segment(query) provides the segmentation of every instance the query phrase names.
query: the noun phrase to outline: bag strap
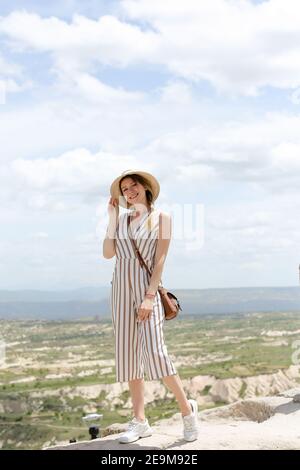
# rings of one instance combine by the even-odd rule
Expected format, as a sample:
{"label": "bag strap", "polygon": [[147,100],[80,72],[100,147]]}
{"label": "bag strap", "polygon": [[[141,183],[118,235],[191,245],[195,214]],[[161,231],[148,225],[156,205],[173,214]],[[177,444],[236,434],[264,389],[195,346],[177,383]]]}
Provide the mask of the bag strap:
{"label": "bag strap", "polygon": [[[127,215],[127,224],[129,237],[136,253],[140,262],[141,267],[145,267],[149,275],[151,276],[151,272],[148,267],[140,253],[134,240],[131,235],[130,224],[130,215]],[[160,283],[161,285],[161,280]]]}

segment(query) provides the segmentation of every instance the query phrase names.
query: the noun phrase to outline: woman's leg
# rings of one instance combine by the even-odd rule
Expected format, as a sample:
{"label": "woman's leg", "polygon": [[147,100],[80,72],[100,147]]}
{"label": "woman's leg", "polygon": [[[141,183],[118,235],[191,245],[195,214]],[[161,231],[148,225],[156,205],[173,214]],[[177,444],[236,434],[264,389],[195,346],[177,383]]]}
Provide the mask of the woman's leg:
{"label": "woman's leg", "polygon": [[144,409],[144,379],[135,379],[128,382],[132,401],[133,407],[134,415],[138,420],[143,421],[145,420]]}
{"label": "woman's leg", "polygon": [[183,387],[181,380],[178,375],[177,373],[176,375],[164,376],[162,379],[164,383],[174,394],[178,402],[182,415],[183,416],[190,414],[192,410],[190,403],[189,403],[184,390]]}

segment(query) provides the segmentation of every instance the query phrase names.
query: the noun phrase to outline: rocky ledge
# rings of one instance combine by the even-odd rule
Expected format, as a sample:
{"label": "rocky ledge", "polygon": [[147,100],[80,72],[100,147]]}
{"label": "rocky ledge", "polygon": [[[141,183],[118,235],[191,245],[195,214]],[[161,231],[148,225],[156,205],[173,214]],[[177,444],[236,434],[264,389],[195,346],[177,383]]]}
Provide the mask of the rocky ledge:
{"label": "rocky ledge", "polygon": [[98,439],[53,447],[48,447],[47,450],[108,450],[143,449],[147,450],[162,449],[182,450],[187,449],[201,450],[208,449],[220,450],[225,449],[231,450],[246,449],[257,450],[255,449],[273,450],[300,449],[300,388],[294,388],[273,396],[269,396],[240,400],[225,406],[199,412],[199,437],[196,441],[189,443],[182,439],[182,421],[180,413],[176,413],[170,418],[162,420],[153,425],[153,435],[130,444],[118,444],[118,435],[125,430],[127,425],[115,424],[110,427],[110,434]]}

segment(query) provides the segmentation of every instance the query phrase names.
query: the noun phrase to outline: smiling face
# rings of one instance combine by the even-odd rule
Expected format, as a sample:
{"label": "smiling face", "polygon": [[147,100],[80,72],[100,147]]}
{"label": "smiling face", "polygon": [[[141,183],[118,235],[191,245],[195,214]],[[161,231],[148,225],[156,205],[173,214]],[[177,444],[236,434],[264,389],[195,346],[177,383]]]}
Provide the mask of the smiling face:
{"label": "smiling face", "polygon": [[126,198],[127,202],[131,205],[143,204],[143,205],[147,206],[146,190],[142,184],[132,178],[128,176],[129,177],[126,177],[122,180],[120,185],[123,196]]}

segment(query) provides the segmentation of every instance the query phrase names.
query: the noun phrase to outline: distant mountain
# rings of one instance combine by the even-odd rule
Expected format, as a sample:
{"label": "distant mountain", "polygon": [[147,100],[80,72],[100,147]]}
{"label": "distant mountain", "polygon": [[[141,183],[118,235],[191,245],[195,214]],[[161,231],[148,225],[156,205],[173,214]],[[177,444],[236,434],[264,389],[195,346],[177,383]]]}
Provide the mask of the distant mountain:
{"label": "distant mountain", "polygon": [[44,302],[73,301],[77,300],[86,301],[98,301],[106,298],[109,293],[109,287],[105,286],[93,287],[88,286],[80,288],[67,290],[68,289],[60,290],[37,290],[31,289],[25,290],[0,290],[0,302]]}
{"label": "distant mountain", "polygon": [[[57,291],[24,290],[12,291],[0,290],[0,318],[11,319],[41,319],[54,320],[59,319],[68,320],[94,316],[105,317],[110,317],[109,295],[110,291],[109,287],[98,286],[100,287],[87,287],[80,289]],[[197,289],[170,289],[179,299],[182,309],[181,315],[186,314],[222,314],[267,311],[300,311],[300,287],[256,287]]]}
{"label": "distant mountain", "polygon": [[0,302],[0,319],[26,319],[31,320],[35,319],[52,320],[72,320],[94,316],[104,317],[108,316],[109,308],[108,300],[98,301],[84,301],[76,300],[74,301],[64,301],[60,302],[56,301],[34,302],[21,302],[23,301],[15,302]]}
{"label": "distant mountain", "polygon": [[300,287],[252,287],[222,288],[177,290],[175,294],[181,302],[183,310],[193,314],[215,314],[264,311],[300,311]]}

